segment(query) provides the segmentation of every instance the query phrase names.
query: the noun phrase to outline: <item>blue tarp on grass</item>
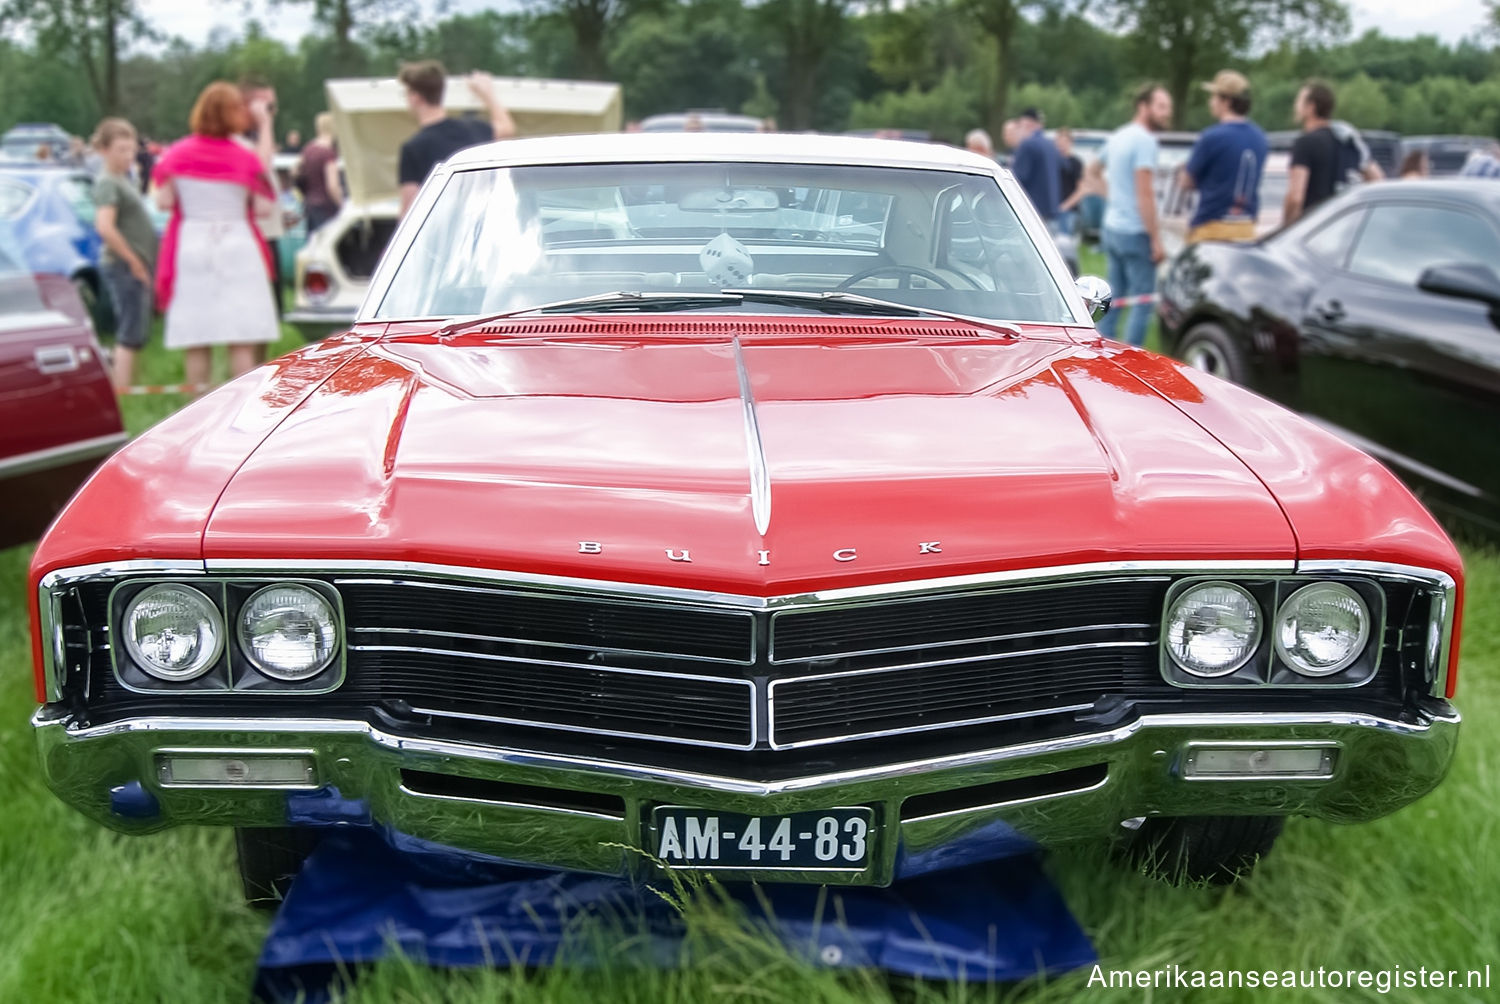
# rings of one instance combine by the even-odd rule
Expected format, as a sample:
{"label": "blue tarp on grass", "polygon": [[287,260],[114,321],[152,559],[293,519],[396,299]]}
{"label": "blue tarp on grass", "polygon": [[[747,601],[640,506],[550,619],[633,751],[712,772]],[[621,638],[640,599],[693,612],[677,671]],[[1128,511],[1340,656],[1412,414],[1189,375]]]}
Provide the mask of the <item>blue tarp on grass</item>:
{"label": "blue tarp on grass", "polygon": [[[438,967],[596,966],[602,963],[670,967],[691,963],[679,908],[648,887],[619,878],[522,868],[365,826],[331,828],[310,858],[272,922],[259,962],[257,995],[271,1002],[324,1000],[331,978],[398,952]],[[795,953],[821,966],[872,968],[925,979],[1007,982],[1092,964],[1096,958],[1092,946],[1045,875],[1035,852],[901,879],[888,888],[723,884],[723,894],[741,904],[752,923],[762,924]],[[619,947],[573,936],[584,918],[600,919],[628,933],[629,956],[605,960],[598,957]],[[672,895],[671,884],[657,886]]]}

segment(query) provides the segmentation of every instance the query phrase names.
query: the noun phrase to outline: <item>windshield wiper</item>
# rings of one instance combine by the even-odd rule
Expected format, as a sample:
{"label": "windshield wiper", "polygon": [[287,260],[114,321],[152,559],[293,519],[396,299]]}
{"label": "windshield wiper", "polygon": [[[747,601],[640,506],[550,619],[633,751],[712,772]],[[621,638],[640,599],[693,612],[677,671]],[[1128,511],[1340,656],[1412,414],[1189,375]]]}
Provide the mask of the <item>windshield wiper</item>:
{"label": "windshield wiper", "polygon": [[1022,331],[1014,325],[931,308],[882,299],[846,290],[816,292],[789,290],[725,289],[724,293],[738,295],[747,301],[785,305],[802,306],[830,313],[863,314],[874,316],[930,316],[953,320],[1019,337]]}
{"label": "windshield wiper", "polygon": [[619,310],[652,311],[687,311],[747,302],[797,307],[835,314],[900,317],[932,316],[956,321],[1018,337],[1022,332],[1013,325],[930,308],[881,299],[846,290],[816,292],[791,290],[725,289],[715,292],[673,293],[669,292],[613,291],[516,309],[446,324],[435,333],[440,337],[496,321],[527,315],[573,311],[604,312]]}
{"label": "windshield wiper", "polygon": [[446,324],[435,333],[440,337],[493,322],[535,313],[552,313],[580,310],[605,312],[615,310],[636,310],[685,311],[742,302],[743,296],[723,292],[705,292],[688,294],[619,290],[520,308]]}

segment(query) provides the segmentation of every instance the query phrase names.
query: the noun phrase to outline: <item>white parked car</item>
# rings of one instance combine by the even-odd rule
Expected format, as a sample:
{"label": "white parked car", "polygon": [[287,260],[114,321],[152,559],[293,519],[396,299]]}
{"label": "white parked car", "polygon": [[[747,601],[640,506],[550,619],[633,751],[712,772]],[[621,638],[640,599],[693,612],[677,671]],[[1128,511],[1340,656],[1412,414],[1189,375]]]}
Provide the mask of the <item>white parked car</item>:
{"label": "white parked car", "polygon": [[[407,107],[404,89],[394,77],[329,80],[325,86],[344,169],[346,199],[337,216],[310,236],[296,258],[293,310],[285,318],[310,340],[350,326],[367,290],[372,273],[396,227],[400,207],[397,165],[400,146],[418,128]],[[618,84],[496,77],[496,93],[514,117],[519,137],[619,131],[622,111],[621,91]],[[461,78],[451,78],[446,88],[446,107],[452,115],[474,114],[481,107]]]}

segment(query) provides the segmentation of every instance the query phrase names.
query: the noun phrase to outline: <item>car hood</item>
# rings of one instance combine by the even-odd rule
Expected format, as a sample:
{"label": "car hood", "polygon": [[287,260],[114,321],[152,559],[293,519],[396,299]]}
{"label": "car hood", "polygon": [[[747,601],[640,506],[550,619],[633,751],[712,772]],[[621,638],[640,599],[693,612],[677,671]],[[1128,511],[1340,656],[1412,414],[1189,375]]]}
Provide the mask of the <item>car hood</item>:
{"label": "car hood", "polygon": [[[390,335],[338,371],[269,435],[229,482],[205,529],[205,557],[212,562],[292,560],[300,564],[423,562],[774,595],[819,588],[1099,561],[1293,560],[1294,537],[1274,498],[1242,462],[1159,393],[1062,330],[1018,339],[948,324],[777,319],[659,322],[549,319],[444,339],[426,335]],[[769,507],[755,504],[752,483],[759,470],[769,479]]]}
{"label": "car hood", "polygon": [[[325,88],[342,156],[350,199],[361,204],[398,196],[397,161],[400,146],[418,129],[406,102],[404,87],[394,78],[359,78],[327,80]],[[519,137],[618,131],[621,125],[621,90],[618,84],[539,79],[494,78],[497,96],[512,114]],[[453,77],[445,83],[445,108],[453,116],[479,113],[482,107],[462,77]]]}

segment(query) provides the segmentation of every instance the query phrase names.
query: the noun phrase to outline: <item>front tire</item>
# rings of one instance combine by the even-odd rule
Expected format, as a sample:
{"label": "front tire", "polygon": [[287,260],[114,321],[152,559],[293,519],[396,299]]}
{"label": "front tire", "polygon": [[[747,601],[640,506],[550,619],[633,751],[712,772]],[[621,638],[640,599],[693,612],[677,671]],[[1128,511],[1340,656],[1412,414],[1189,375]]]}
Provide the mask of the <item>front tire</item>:
{"label": "front tire", "polygon": [[1183,337],[1177,351],[1178,357],[1189,365],[1236,384],[1249,385],[1251,374],[1249,359],[1243,347],[1225,328],[1213,322],[1200,322],[1191,327]]}
{"label": "front tire", "polygon": [[1206,817],[1152,817],[1145,819],[1129,839],[1125,854],[1131,863],[1174,884],[1206,883],[1216,885],[1229,885],[1248,875],[1259,860],[1269,853],[1283,828],[1284,818],[1277,816],[1210,816]]}
{"label": "front tire", "polygon": [[320,830],[303,827],[269,827],[265,828],[236,828],[235,833],[236,851],[245,899],[251,905],[260,909],[275,910],[284,898],[297,874],[321,838]]}

